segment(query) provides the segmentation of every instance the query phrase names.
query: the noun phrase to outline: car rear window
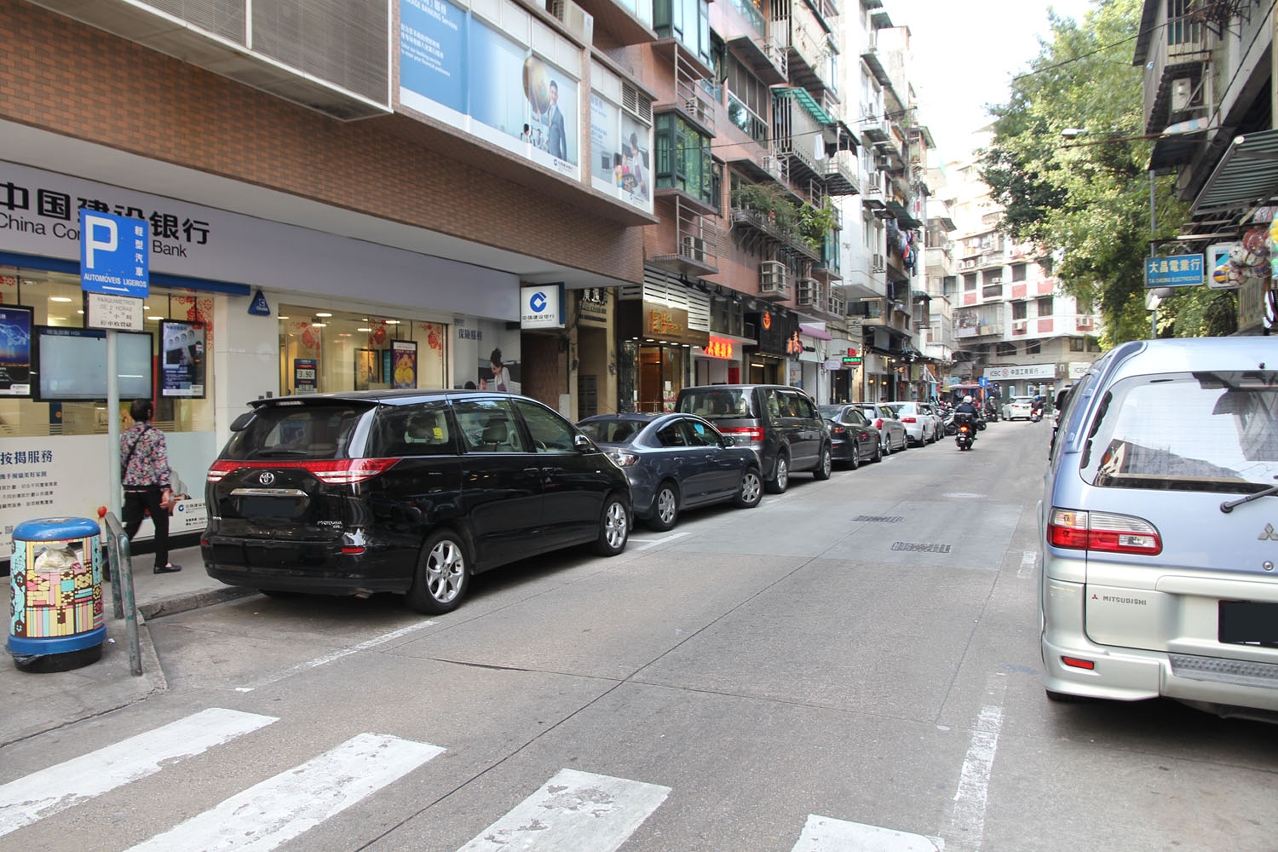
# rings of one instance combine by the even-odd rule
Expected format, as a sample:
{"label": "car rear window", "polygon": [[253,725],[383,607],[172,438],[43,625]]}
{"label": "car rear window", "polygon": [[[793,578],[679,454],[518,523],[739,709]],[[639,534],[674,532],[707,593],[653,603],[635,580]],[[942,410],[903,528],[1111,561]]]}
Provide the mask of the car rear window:
{"label": "car rear window", "polygon": [[1278,474],[1278,371],[1247,371],[1168,374],[1130,378],[1116,383],[1101,399],[1082,458],[1084,479],[1100,487],[1249,493],[1274,485]]}
{"label": "car rear window", "polygon": [[454,432],[449,423],[446,403],[438,403],[397,406],[384,406],[379,411],[372,432],[373,438],[370,442],[370,455],[381,457],[408,457],[415,456],[456,454],[458,450]]}
{"label": "car rear window", "polygon": [[579,424],[579,428],[588,436],[598,443],[621,444],[627,444],[632,442],[647,423],[645,420],[627,420],[614,420],[592,421]]}
{"label": "car rear window", "polygon": [[372,406],[347,403],[288,406],[269,405],[258,408],[244,429],[233,433],[221,458],[241,461],[259,459],[332,459],[349,458],[351,440],[357,424]]}
{"label": "car rear window", "polygon": [[679,398],[678,411],[698,415],[708,419],[721,418],[750,418],[758,416],[754,409],[750,389],[706,388],[686,390]]}

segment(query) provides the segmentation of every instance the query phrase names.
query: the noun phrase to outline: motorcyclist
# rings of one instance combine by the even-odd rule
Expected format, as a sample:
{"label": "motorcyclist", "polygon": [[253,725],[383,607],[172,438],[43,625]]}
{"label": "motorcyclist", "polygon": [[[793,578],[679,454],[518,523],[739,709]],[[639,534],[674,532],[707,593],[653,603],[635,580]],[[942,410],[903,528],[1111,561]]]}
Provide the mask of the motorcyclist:
{"label": "motorcyclist", "polygon": [[979,410],[973,402],[973,398],[969,395],[963,397],[962,402],[957,405],[954,410],[954,422],[956,427],[963,422],[967,422],[972,428],[970,432],[971,439],[975,441],[975,436],[977,421],[979,417]]}
{"label": "motorcyclist", "polygon": [[1045,403],[1045,399],[1041,393],[1036,393],[1031,402],[1031,413],[1036,419],[1041,418]]}

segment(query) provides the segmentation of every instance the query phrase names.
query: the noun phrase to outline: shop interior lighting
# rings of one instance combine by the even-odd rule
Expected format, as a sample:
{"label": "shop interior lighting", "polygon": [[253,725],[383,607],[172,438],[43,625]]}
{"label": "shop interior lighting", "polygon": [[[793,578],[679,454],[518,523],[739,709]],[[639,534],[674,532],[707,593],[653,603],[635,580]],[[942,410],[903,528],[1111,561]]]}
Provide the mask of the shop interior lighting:
{"label": "shop interior lighting", "polygon": [[64,303],[68,303],[73,301],[70,297],[60,296],[51,296],[48,301],[55,302]]}
{"label": "shop interior lighting", "polygon": [[371,327],[360,327],[356,329],[359,332],[370,332],[372,331]]}
{"label": "shop interior lighting", "polygon": [[147,319],[153,321],[160,321],[166,318],[162,317],[164,316],[155,315],[151,316],[147,316]]}
{"label": "shop interior lighting", "polygon": [[331,312],[316,312],[315,316],[322,318],[328,318],[333,316]]}

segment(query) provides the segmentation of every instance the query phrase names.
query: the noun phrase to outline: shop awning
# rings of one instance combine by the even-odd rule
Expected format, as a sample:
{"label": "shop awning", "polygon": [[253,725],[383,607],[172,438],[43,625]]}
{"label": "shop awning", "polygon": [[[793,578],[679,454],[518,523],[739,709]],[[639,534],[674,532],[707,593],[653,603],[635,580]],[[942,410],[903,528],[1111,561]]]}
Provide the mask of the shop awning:
{"label": "shop awning", "polygon": [[1253,205],[1267,203],[1278,191],[1278,129],[1244,134],[1234,138],[1191,207],[1191,215],[1245,208]]}
{"label": "shop awning", "polygon": [[816,339],[829,341],[833,339],[832,335],[824,330],[812,325],[800,323],[799,326],[800,333]]}

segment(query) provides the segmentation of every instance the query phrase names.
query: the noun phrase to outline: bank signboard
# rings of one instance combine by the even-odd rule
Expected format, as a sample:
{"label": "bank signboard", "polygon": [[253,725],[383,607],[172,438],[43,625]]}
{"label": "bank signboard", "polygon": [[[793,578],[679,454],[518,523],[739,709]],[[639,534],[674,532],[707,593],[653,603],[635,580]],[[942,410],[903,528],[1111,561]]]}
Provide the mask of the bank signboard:
{"label": "bank signboard", "polygon": [[1038,379],[1053,380],[1057,375],[1056,363],[1047,364],[1016,366],[996,366],[986,367],[984,371],[984,378],[993,381],[1001,381],[1021,379],[1033,380]]}

